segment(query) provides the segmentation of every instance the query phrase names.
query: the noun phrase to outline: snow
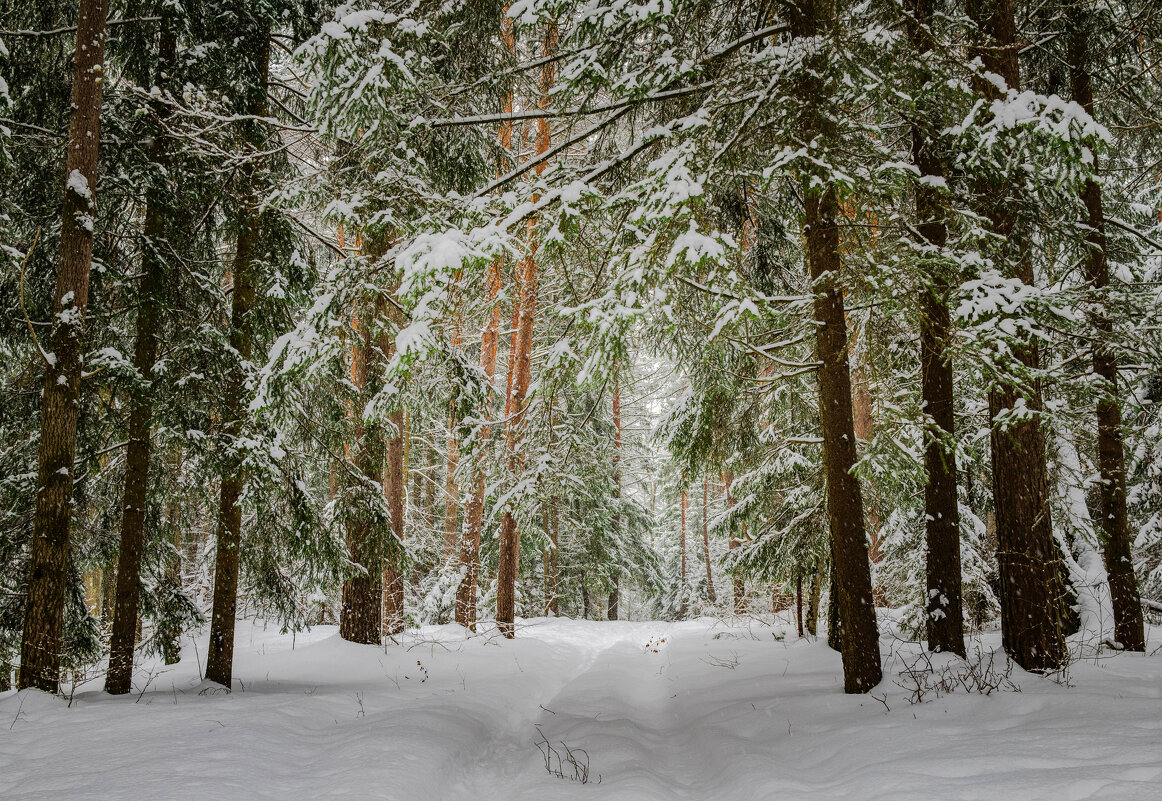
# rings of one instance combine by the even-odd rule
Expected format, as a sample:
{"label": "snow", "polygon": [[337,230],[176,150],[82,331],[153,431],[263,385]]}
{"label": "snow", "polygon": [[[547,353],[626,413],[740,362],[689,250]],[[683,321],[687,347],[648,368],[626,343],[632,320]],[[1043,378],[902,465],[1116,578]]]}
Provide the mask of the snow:
{"label": "snow", "polygon": [[[919,651],[885,634],[885,682],[870,696],[843,695],[839,655],[820,642],[795,639],[787,624],[727,623],[707,619],[671,624],[536,619],[521,621],[515,642],[490,633],[469,637],[457,626],[425,627],[384,648],[346,644],[330,626],[295,635],[239,621],[233,694],[197,678],[206,650],[206,636],[184,642],[183,661],[172,668],[151,661],[138,669],[133,694],[115,699],[101,693],[99,679],[75,691],[71,702],[35,691],[0,694],[0,796],[10,801],[37,799],[309,799],[631,799],[641,801],[712,799],[1121,799],[1156,799],[1162,774],[1162,656],[1119,654],[1074,662],[1064,683],[1015,671],[1010,679],[1021,688],[985,695],[956,692],[910,704],[900,674]],[[549,775],[537,743],[541,735],[560,752],[562,742],[589,755],[590,780],[587,785]],[[998,646],[996,634],[983,638],[985,652]]]}
{"label": "snow", "polygon": [[86,177],[77,169],[73,169],[69,174],[67,180],[67,188],[76,194],[85,201],[90,201],[93,197]]}

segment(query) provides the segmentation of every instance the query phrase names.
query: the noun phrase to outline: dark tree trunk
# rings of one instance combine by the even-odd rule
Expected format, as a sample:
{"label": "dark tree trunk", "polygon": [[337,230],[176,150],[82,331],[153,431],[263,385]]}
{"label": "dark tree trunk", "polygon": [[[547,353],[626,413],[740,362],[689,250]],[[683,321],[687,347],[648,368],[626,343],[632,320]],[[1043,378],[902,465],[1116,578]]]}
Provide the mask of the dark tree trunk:
{"label": "dark tree trunk", "polygon": [[31,550],[28,597],[25,609],[18,688],[34,687],[53,693],[58,690],[67,584],[73,492],[73,475],[82,368],[84,319],[87,307],[95,222],[97,216],[96,195],[104,62],[105,34],[108,0],[81,0],[78,19],[60,237],[60,255],[42,401],[36,503]]}
{"label": "dark tree trunk", "polygon": [[619,589],[619,579],[615,575],[612,580],[612,588],[609,594],[607,612],[607,619],[611,621],[615,621],[619,619],[619,602],[620,598]]}
{"label": "dark tree trunk", "polygon": [[[134,367],[145,386],[135,388],[131,402],[122,509],[123,513],[117,577],[115,612],[110,645],[109,667],[105,688],[109,694],[124,694],[130,692],[139,608],[139,592],[152,445],[153,373],[161,325],[162,295],[166,266],[160,251],[162,242],[167,234],[166,189],[164,183],[150,187],[145,214],[142,275],[140,280],[135,337]],[[160,124],[149,151],[151,163],[158,165],[162,177],[167,171],[170,144],[163,128],[169,107],[157,102],[153,108]],[[176,59],[176,37],[167,22],[163,22],[156,85],[163,86]]]}
{"label": "dark tree trunk", "polygon": [[[816,350],[823,460],[827,486],[827,508],[836,579],[838,611],[843,624],[842,650],[846,693],[867,692],[882,680],[878,633],[860,486],[853,470],[857,460],[844,298],[839,282],[840,260],[837,197],[826,175],[821,183],[806,176],[803,182],[806,259],[815,294]],[[820,41],[834,24],[835,9],[824,0],[803,0],[792,13],[791,32],[796,39],[817,39],[806,61],[798,90],[805,112],[802,135],[805,142],[831,136],[832,123],[816,109],[827,90],[821,77],[826,71],[827,47]]]}
{"label": "dark tree trunk", "polygon": [[[1026,416],[1010,424],[995,421],[1009,415],[1021,399],[1035,415],[1043,409],[1039,386],[1021,388],[1015,380],[1004,380],[989,391],[989,404],[998,551],[1002,636],[1005,651],[1026,670],[1054,670],[1062,665],[1066,655],[1063,627],[1063,593],[1065,577],[1053,534],[1048,502],[1045,442],[1038,418]],[[1020,90],[1016,35],[1012,0],[970,0],[967,10],[984,35],[972,54],[981,59],[986,69],[1002,77],[1011,89]],[[1010,182],[1002,181],[982,187],[984,210],[993,233],[1005,240],[1002,264],[1006,264],[1010,275],[1031,286],[1035,280],[1027,243],[1019,240],[1010,194],[1018,189]],[[1036,370],[1040,361],[1035,343],[1024,341],[1014,349],[1024,368]],[[1000,93],[993,83],[981,79],[976,91],[989,100]]]}
{"label": "dark tree trunk", "polygon": [[809,190],[805,197],[809,265],[816,292],[815,317],[818,324],[816,354],[821,365],[818,372],[824,467],[827,481],[827,506],[832,545],[837,607],[843,628],[842,645],[846,692],[867,692],[882,680],[878,634],[860,487],[853,471],[857,459],[855,445],[843,294],[838,285],[839,237],[835,219],[837,209],[834,191],[828,188],[821,193]]}
{"label": "dark tree trunk", "polygon": [[839,602],[839,592],[833,558],[829,560],[828,625],[827,641],[829,647],[836,651],[842,652],[843,632],[843,624]]}
{"label": "dark tree trunk", "polygon": [[[1105,293],[1109,284],[1102,189],[1096,181],[1088,180],[1084,188],[1082,198],[1087,211],[1086,274],[1097,298],[1090,319],[1098,340],[1093,353],[1094,372],[1103,382],[1103,393],[1097,403],[1097,440],[1098,464],[1101,481],[1101,514],[1099,523],[1114,615],[1115,640],[1126,650],[1145,651],[1145,639],[1142,607],[1132,561],[1131,539],[1128,521],[1123,437],[1118,388],[1118,365],[1116,356],[1105,342],[1113,332],[1113,325],[1106,311]],[[1070,57],[1072,98],[1092,116],[1095,110],[1089,62],[1089,32],[1092,22],[1079,4],[1070,10]]]}
{"label": "dark tree trunk", "polygon": [[[232,441],[241,434],[248,414],[245,366],[253,354],[252,310],[255,300],[255,267],[261,232],[259,189],[256,176],[257,167],[251,159],[242,168],[246,189],[250,194],[242,209],[232,276],[232,304],[229,344],[237,359],[225,379],[222,427],[226,437]],[[240,454],[229,455],[221,484],[212,613],[205,679],[231,687],[234,638],[240,558],[242,510],[240,503],[246,480],[245,469]],[[262,87],[252,87],[253,96],[248,111],[256,117],[266,116],[266,86],[269,68],[269,39],[264,32],[254,55],[262,78]],[[255,151],[260,151],[265,140],[265,127],[255,120],[250,132]]]}
{"label": "dark tree trunk", "polygon": [[[171,592],[176,596],[182,589],[182,562],[183,538],[180,495],[175,492],[168,499],[165,506],[165,528],[169,535],[172,550],[167,559],[166,582]],[[180,639],[182,633],[179,622],[173,619],[159,621],[158,632],[164,663],[168,665],[175,664],[180,661],[181,646]],[[174,483],[179,482],[183,459],[183,450],[180,443],[173,443],[167,461],[167,466]]]}
{"label": "dark tree trunk", "polygon": [[801,570],[796,572],[796,613],[797,633],[800,638],[804,636],[803,607],[803,594],[802,575]]}
{"label": "dark tree trunk", "polygon": [[[925,493],[927,559],[926,582],[926,630],[929,649],[965,655],[956,457],[952,441],[954,430],[954,370],[946,348],[952,332],[951,320],[946,298],[950,284],[939,256],[948,241],[940,190],[928,184],[917,182],[915,189],[917,225],[922,244],[929,253],[925,269],[926,286],[922,289],[920,317],[922,399],[932,422],[925,435],[925,466],[927,474]],[[931,111],[922,107],[912,126],[912,157],[920,175],[945,179],[945,163],[937,137],[945,124]],[[910,0],[911,19],[907,25],[908,37],[922,66],[932,48],[931,24],[933,15],[932,0]],[[932,75],[924,66],[917,96],[922,99],[929,94]]]}
{"label": "dark tree trunk", "polygon": [[[387,532],[376,530],[375,521],[356,510],[351,513],[347,527],[347,545],[351,561],[362,569],[360,573],[347,579],[343,584],[340,618],[340,636],[347,641],[366,644],[379,644],[382,619],[382,573],[383,545]],[[361,412],[378,389],[377,374],[381,372],[386,355],[380,350],[385,336],[373,337],[366,318],[372,311],[367,309],[367,314],[359,314],[352,349],[351,379],[359,393],[355,425],[355,441],[351,450],[354,456],[352,468],[358,474],[348,479],[353,485],[349,503],[360,507],[371,505],[366,492],[379,492],[382,484],[385,449],[383,426],[379,421],[364,421]]]}

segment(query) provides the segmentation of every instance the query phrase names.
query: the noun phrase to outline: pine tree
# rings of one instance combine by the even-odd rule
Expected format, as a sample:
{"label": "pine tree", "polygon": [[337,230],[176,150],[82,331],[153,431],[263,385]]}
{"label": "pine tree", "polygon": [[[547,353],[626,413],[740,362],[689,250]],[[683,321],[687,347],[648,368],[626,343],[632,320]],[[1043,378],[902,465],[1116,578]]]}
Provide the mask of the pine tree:
{"label": "pine tree", "polygon": [[73,477],[79,399],[83,369],[83,338],[96,214],[98,152],[103,86],[107,0],[81,0],[78,19],[70,123],[67,143],[60,251],[53,320],[47,352],[41,352],[46,365],[41,414],[41,434],[29,586],[21,651],[20,688],[34,687],[53,693],[58,688],[65,601],[70,528],[73,508]]}

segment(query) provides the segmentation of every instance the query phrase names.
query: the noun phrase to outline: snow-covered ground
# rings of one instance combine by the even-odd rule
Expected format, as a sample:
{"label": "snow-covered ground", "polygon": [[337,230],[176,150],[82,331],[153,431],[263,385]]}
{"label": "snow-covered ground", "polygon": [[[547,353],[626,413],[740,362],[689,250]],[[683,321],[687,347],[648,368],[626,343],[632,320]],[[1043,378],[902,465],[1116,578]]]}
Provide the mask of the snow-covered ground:
{"label": "snow-covered ground", "polygon": [[[239,622],[234,693],[199,682],[199,655],[205,658],[205,638],[187,641],[179,666],[144,665],[132,696],[112,698],[101,693],[99,683],[78,689],[70,702],[33,691],[0,694],[0,799],[41,801],[151,799],[314,801],[318,799],[383,799],[404,801],[592,799],[676,800],[947,799],[1162,799],[1162,657],[1122,654],[1077,661],[1056,681],[1013,671],[1010,686],[988,695],[929,691],[920,703],[911,703],[903,672],[919,652],[885,636],[885,681],[872,697],[843,695],[839,656],[824,644],[785,636],[786,626],[701,620],[677,624],[525,620],[514,642],[485,634],[468,638],[458,627],[428,627],[385,649],[345,643],[330,626],[294,636]],[[587,784],[567,757],[589,770]],[[996,647],[996,636],[985,636],[984,648]],[[546,770],[546,739],[553,771]]]}

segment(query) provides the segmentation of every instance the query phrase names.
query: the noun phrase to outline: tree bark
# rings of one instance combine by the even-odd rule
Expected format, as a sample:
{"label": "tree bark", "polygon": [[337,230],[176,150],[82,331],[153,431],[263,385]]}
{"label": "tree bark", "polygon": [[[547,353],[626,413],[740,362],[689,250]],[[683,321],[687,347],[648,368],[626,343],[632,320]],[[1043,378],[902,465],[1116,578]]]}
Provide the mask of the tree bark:
{"label": "tree bark", "polygon": [[[182,591],[182,563],[183,535],[181,515],[181,496],[174,491],[167,500],[165,506],[165,528],[170,537],[171,552],[167,558],[166,581],[170,590],[176,595]],[[164,663],[168,665],[175,664],[180,661],[182,631],[177,621],[170,621],[163,624],[159,622],[158,632]],[[174,482],[180,482],[183,459],[183,447],[179,441],[171,444],[167,462],[167,467]]]}
{"label": "tree bark", "polygon": [[[167,234],[166,191],[164,185],[150,188],[145,212],[142,275],[140,279],[135,337],[134,368],[145,387],[134,388],[131,403],[122,510],[122,520],[115,608],[105,689],[109,694],[124,694],[130,692],[139,608],[140,569],[142,557],[152,444],[152,422],[153,400],[152,373],[156,358],[162,311],[162,292],[167,267],[160,253],[161,242]],[[167,171],[170,144],[164,130],[168,106],[155,102],[153,110],[158,120],[158,129],[149,150],[149,158],[163,176]],[[166,85],[168,73],[176,59],[176,38],[167,20],[163,20],[159,52],[159,67],[155,82],[158,86]]]}
{"label": "tree bark", "polygon": [[[347,579],[343,584],[340,618],[340,636],[347,641],[366,644],[380,644],[382,606],[381,569],[385,532],[377,531],[372,520],[354,510],[347,526],[347,545],[351,562],[361,567],[362,572]],[[382,369],[381,359],[387,358],[378,348],[385,344],[382,337],[373,337],[366,318],[373,313],[368,308],[364,314],[357,314],[352,348],[351,380],[358,391],[355,413],[355,441],[348,452],[352,457],[352,468],[359,476],[347,478],[356,491],[348,502],[362,506],[366,501],[366,495],[360,496],[370,486],[378,490],[383,480],[385,444],[381,423],[364,421],[363,410],[377,388],[376,374]]]}
{"label": "tree bark", "polygon": [[[535,217],[528,222],[528,252],[520,267],[519,321],[515,333],[508,407],[512,409],[506,419],[506,450],[511,474],[518,475],[522,468],[519,447],[525,425],[524,414],[531,377],[531,363],[537,296],[538,271],[537,258],[538,240],[537,223]],[[507,639],[514,636],[516,582],[519,568],[520,541],[512,506],[504,511],[499,541],[496,621],[501,632]],[[550,61],[542,66],[538,109],[547,110],[550,103],[550,94],[555,81],[555,63]],[[537,121],[536,152],[538,156],[548,151],[551,144],[550,119],[541,117]],[[544,39],[543,54],[548,57],[556,51],[557,31],[556,23],[550,23]],[[546,164],[542,161],[534,168],[538,177],[543,173]],[[534,193],[532,203],[539,201],[539,195]]]}
{"label": "tree bark", "polygon": [[[616,375],[612,397],[612,415],[615,432],[614,452],[613,456],[614,468],[614,486],[613,490],[616,502],[620,503],[622,488],[621,457],[622,437],[620,383]],[[607,619],[612,620],[618,620],[620,595],[619,578],[616,572],[613,577],[613,585],[609,597]],[[618,510],[613,517],[613,524],[615,531],[615,535],[619,535],[621,527],[621,516]]]}
{"label": "tree bark", "polygon": [[687,572],[687,521],[688,501],[686,489],[681,489],[680,504],[680,594],[679,617],[685,618],[687,612],[688,585]]}
{"label": "tree bark", "polygon": [[[1015,421],[1006,421],[1021,399],[1035,416],[1043,410],[1039,386],[1022,389],[1015,380],[1004,379],[989,391],[989,404],[1000,582],[1002,637],[1005,650],[1021,667],[1033,671],[1054,670],[1062,665],[1066,656],[1061,607],[1064,582],[1049,512],[1044,434],[1037,418],[1026,415]],[[1012,0],[970,0],[966,8],[984,36],[971,54],[981,59],[986,69],[1002,78],[1010,89],[1020,90],[1016,34]],[[983,186],[985,211],[992,232],[1006,242],[1003,259],[1011,276],[1031,286],[1034,282],[1033,267],[1026,243],[1016,241],[1016,221],[1009,195],[1019,189],[1007,181]],[[1026,340],[1013,349],[1025,369],[1036,370],[1039,364],[1037,345]],[[977,92],[990,101],[1001,94],[996,85],[984,79],[977,81]]]}
{"label": "tree bark", "polygon": [[95,221],[98,157],[104,67],[105,33],[108,0],[81,0],[78,19],[60,237],[60,253],[42,402],[36,502],[31,550],[28,597],[25,609],[18,687],[57,692],[62,648],[73,495],[73,475],[82,370],[84,321],[87,306]]}
{"label": "tree bark", "polygon": [[[483,514],[486,483],[482,465],[478,459],[478,470],[473,495],[469,503],[460,556],[464,575],[457,591],[455,617],[457,623],[473,629],[476,624],[479,553],[483,524]],[[500,307],[497,301],[502,282],[502,259],[498,257],[490,264],[487,276],[487,292],[490,311],[489,319],[482,334],[481,351],[481,364],[490,390],[494,384],[499,342]],[[516,47],[512,19],[505,14],[502,19],[501,34],[502,41],[510,54],[515,54]],[[498,143],[502,152],[507,154],[511,152],[513,126],[511,120],[501,122],[498,133]],[[479,439],[481,453],[490,438],[490,426],[482,426]],[[513,109],[513,93],[510,89],[506,95],[504,114],[511,114]],[[506,163],[500,163],[497,170],[498,176],[503,175],[510,166]]]}
{"label": "tree bark", "polygon": [[[1086,276],[1096,295],[1091,321],[1098,340],[1093,352],[1094,373],[1101,379],[1102,386],[1096,409],[1098,466],[1101,480],[1101,513],[1099,522],[1114,616],[1115,639],[1126,651],[1145,651],[1144,623],[1140,597],[1132,562],[1131,537],[1128,523],[1123,435],[1118,387],[1118,362],[1115,354],[1105,342],[1113,332],[1113,325],[1107,311],[1105,293],[1109,283],[1102,191],[1099,183],[1091,179],[1086,182],[1082,195],[1086,211]],[[1091,21],[1079,5],[1071,8],[1069,58],[1073,100],[1093,116],[1095,111],[1089,60]]]}
{"label": "tree bark", "polygon": [[824,572],[826,568],[826,562],[821,558],[817,558],[813,572],[808,601],[808,606],[806,620],[806,630],[812,636],[817,636],[819,610]]}
{"label": "tree bark", "polygon": [[[404,541],[405,478],[404,455],[404,412],[396,409],[389,418],[396,435],[387,441],[387,465],[384,486],[391,516],[392,534],[398,542],[397,547],[401,548]],[[403,631],[405,627],[404,575],[396,561],[390,555],[384,564],[382,573],[383,591],[383,635],[393,636]]]}
{"label": "tree bark", "polygon": [[[242,432],[248,413],[245,366],[253,354],[252,311],[255,300],[255,264],[261,233],[259,189],[256,176],[257,168],[252,158],[241,167],[248,196],[243,204],[233,269],[232,305],[229,344],[238,361],[229,369],[225,384],[221,428],[231,444],[220,492],[219,514],[212,614],[205,679],[231,687],[234,637],[240,559],[242,510],[240,502],[246,479],[242,456],[236,452],[236,439]],[[267,108],[265,87],[269,73],[269,35],[264,31],[254,56],[262,78],[262,88],[253,87],[248,112],[255,117],[265,117]],[[260,151],[265,139],[263,123],[252,121],[250,135],[256,151]]]}
{"label": "tree bark", "polygon": [[[736,571],[732,575],[732,610],[735,615],[741,615],[746,613],[746,593],[744,577]],[[733,507],[735,502],[731,494],[732,475],[728,472],[723,475],[724,488],[728,507]],[[741,543],[738,537],[732,534],[728,543],[728,550],[736,550]],[[742,525],[744,537],[746,537],[746,527],[744,522]]]}
{"label": "tree bark", "polygon": [[[917,228],[928,257],[920,313],[921,377],[924,408],[932,420],[925,433],[925,494],[927,563],[926,568],[926,631],[929,650],[965,655],[956,455],[952,442],[954,431],[954,371],[946,347],[952,333],[951,316],[945,299],[950,283],[937,259],[948,241],[940,190],[926,183],[915,183]],[[947,171],[937,138],[944,125],[933,110],[922,109],[923,118],[912,122],[912,157],[920,175],[944,179]],[[918,97],[924,98],[934,78],[923,65],[933,45],[930,27],[933,15],[933,0],[910,0],[907,34],[923,71]]]}
{"label": "tree bark", "polygon": [[708,597],[711,604],[717,604],[717,598],[714,586],[712,571],[712,558],[710,548],[708,530],[708,478],[704,477],[703,486],[702,511],[702,536],[704,549],[708,591]]}

